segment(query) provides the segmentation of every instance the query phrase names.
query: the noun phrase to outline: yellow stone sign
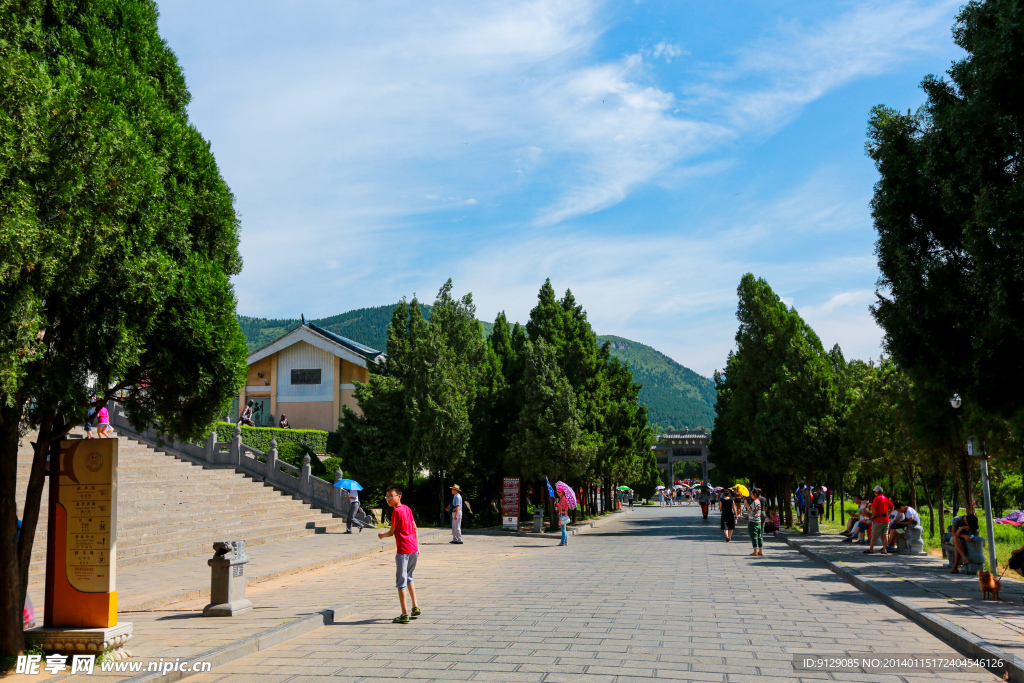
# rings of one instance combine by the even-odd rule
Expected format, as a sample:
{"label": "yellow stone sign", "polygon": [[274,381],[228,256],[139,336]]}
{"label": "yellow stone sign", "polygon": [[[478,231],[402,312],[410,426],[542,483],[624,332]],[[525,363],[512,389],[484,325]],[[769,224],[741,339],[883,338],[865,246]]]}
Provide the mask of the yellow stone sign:
{"label": "yellow stone sign", "polygon": [[51,481],[51,533],[48,539],[46,626],[108,627],[116,625],[116,589],[115,584],[117,439],[77,439],[62,441],[59,476],[56,482]]}

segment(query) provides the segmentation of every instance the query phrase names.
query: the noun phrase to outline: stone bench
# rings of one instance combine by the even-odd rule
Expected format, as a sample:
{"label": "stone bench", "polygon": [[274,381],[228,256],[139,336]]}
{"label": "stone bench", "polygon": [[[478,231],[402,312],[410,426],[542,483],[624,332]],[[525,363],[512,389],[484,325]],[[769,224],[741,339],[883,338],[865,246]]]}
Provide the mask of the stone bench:
{"label": "stone bench", "polygon": [[[985,560],[984,555],[985,541],[980,537],[976,537],[967,542],[968,561],[965,567],[968,573],[975,573],[984,569]],[[943,535],[941,547],[947,558],[948,562],[948,567],[952,568],[955,557],[955,550],[952,540],[952,536],[950,532]]]}
{"label": "stone bench", "polygon": [[924,554],[923,547],[923,530],[919,525],[903,528],[904,533],[897,533],[896,538],[896,552],[911,555],[919,555]]}

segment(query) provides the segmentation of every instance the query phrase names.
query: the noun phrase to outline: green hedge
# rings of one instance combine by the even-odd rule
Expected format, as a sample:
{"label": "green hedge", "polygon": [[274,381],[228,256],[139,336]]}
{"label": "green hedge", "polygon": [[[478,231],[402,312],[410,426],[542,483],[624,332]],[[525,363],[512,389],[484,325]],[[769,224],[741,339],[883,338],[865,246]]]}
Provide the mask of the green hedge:
{"label": "green hedge", "polygon": [[[307,447],[315,453],[326,453],[328,432],[319,430],[297,429],[282,429],[278,428],[241,426],[241,431],[243,444],[260,451],[265,452],[269,450],[271,440],[276,439],[279,447],[286,442],[298,443]],[[218,441],[228,442],[232,439],[234,434],[235,424],[222,422],[217,422],[216,427]]]}
{"label": "green hedge", "polygon": [[295,442],[284,442],[278,446],[278,455],[279,459],[291,465],[301,469],[304,458],[307,454],[310,456],[311,475],[324,479],[327,472],[326,468],[317,455],[306,445]]}

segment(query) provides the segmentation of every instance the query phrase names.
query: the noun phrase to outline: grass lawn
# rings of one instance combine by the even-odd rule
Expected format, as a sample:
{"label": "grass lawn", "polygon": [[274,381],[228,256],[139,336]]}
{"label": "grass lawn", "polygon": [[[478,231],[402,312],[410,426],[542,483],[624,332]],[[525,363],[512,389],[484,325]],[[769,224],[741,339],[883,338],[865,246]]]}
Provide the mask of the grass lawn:
{"label": "grass lawn", "polygon": [[[1003,571],[1012,551],[1024,546],[1024,527],[1016,527],[1004,524],[995,524],[994,531],[995,535],[996,555],[999,573]],[[935,537],[929,536],[930,522],[929,509],[917,509],[921,517],[924,531],[924,551],[941,557],[941,534],[944,530],[939,529],[938,515],[936,512],[935,529]],[[837,506],[835,524],[821,518],[819,525],[823,533],[832,533],[837,534],[846,528],[839,523],[839,511]],[[982,513],[979,517],[979,533],[987,545],[987,535],[985,519]],[[856,504],[848,500],[845,507],[847,518],[857,512]],[[1023,577],[1012,571],[1007,571],[1005,575],[1019,580]],[[947,526],[951,521],[953,514],[946,514],[946,521]],[[986,568],[988,564],[988,551],[985,549]],[[961,508],[958,514],[965,514],[965,510]]]}

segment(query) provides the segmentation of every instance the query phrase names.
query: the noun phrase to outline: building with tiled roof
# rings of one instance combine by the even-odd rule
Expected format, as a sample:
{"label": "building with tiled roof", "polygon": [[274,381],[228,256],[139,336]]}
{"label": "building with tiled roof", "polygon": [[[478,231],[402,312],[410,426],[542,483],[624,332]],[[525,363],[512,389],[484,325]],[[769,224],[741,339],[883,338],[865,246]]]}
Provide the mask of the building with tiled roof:
{"label": "building with tiled roof", "polygon": [[353,395],[356,382],[367,382],[369,378],[369,363],[383,363],[385,358],[382,352],[307,322],[303,319],[301,325],[252,353],[247,359],[248,373],[246,382],[233,406],[231,420],[238,420],[239,406],[244,406],[251,398],[254,402],[254,420],[258,426],[277,426],[282,412],[286,415],[291,428],[336,430],[344,406],[360,411]]}

